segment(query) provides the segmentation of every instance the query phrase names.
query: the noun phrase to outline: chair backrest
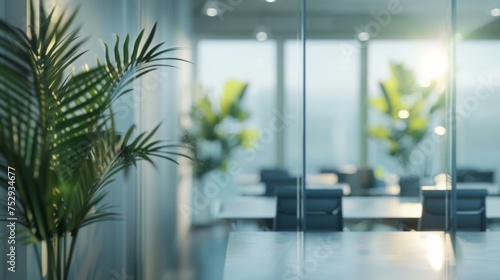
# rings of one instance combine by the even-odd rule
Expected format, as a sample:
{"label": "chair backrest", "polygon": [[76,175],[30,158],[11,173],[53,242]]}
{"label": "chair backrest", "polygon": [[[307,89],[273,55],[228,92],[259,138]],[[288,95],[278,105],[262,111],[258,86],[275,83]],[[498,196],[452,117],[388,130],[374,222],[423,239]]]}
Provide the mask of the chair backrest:
{"label": "chair backrest", "polygon": [[280,168],[267,168],[265,169],[261,169],[260,172],[260,181],[262,182],[266,182],[266,181],[290,177],[289,173],[285,170]]}
{"label": "chair backrest", "polygon": [[264,182],[265,184],[265,196],[275,196],[276,192],[277,189],[285,187],[295,187],[298,185],[300,178],[287,176],[289,177],[287,177],[270,179]]}
{"label": "chair backrest", "polygon": [[[306,230],[311,231],[343,231],[342,200],[343,190],[306,190],[306,209],[305,213],[306,217]],[[276,193],[277,199],[277,211],[273,228],[277,231],[293,231],[297,230],[297,190],[294,188],[279,188]]]}
{"label": "chair backrest", "polygon": [[[457,213],[456,217],[457,221],[457,231],[486,231],[486,201],[487,191],[484,189],[462,189],[457,191]],[[447,203],[446,198],[449,193],[447,190],[423,190],[422,216],[419,221],[419,230],[430,231],[437,230],[442,231],[446,230],[446,215]]]}
{"label": "chair backrest", "polygon": [[408,197],[408,196],[412,197],[416,197],[420,196],[420,178],[416,176],[401,176],[399,180],[400,191],[399,195],[402,196]]}
{"label": "chair backrest", "polygon": [[470,183],[474,182],[479,183],[493,183],[494,179],[494,172],[492,171],[482,171],[471,169],[458,169],[457,172],[457,182],[464,183]]}
{"label": "chair backrest", "polygon": [[376,181],[373,169],[359,169],[354,173],[349,175],[347,179],[349,185],[351,190],[351,195],[366,195],[367,191],[375,186]]}

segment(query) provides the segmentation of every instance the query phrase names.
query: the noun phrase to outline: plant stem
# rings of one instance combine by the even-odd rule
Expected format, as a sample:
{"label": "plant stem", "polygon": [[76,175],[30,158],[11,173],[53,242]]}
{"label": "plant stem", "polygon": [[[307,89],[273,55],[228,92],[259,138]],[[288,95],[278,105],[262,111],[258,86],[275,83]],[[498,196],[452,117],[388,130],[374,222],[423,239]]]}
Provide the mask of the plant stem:
{"label": "plant stem", "polygon": [[53,241],[51,237],[48,241],[47,239],[47,258],[48,264],[47,279],[50,280],[55,280],[56,274],[56,263],[54,250]]}
{"label": "plant stem", "polygon": [[36,258],[37,260],[37,264],[39,271],[40,275],[40,279],[44,278],[43,277],[43,273],[42,262],[40,254],[40,250],[39,245],[40,244],[36,243],[34,244],[33,245],[34,249]]}
{"label": "plant stem", "polygon": [[57,261],[57,272],[58,278],[56,279],[61,280],[62,278],[63,264],[62,251],[62,247],[63,247],[61,243],[64,241],[64,237],[62,236],[57,236],[57,257],[56,255]]}
{"label": "plant stem", "polygon": [[67,260],[67,242],[68,237],[69,237],[67,233],[65,235],[64,242],[63,255],[63,259],[62,263],[64,264],[64,276],[66,279],[66,265],[65,267]]}
{"label": "plant stem", "polygon": [[68,255],[68,259],[66,260],[64,272],[64,278],[62,279],[67,280],[68,278],[69,272],[72,260],[72,258],[74,254],[74,249],[75,249],[78,232],[78,230],[76,230],[71,234],[72,236],[71,241],[69,254]]}

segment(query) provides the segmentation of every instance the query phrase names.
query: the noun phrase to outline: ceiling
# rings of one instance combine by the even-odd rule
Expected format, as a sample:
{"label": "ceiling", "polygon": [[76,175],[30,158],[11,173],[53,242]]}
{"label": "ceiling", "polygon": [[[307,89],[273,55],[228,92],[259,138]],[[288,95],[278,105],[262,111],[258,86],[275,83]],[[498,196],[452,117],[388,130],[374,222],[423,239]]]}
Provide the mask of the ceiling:
{"label": "ceiling", "polygon": [[[307,29],[309,38],[353,38],[361,31],[368,31],[372,38],[388,39],[403,38],[439,38],[449,34],[450,18],[450,0],[422,0],[416,1],[402,0],[307,0]],[[280,37],[297,37],[300,15],[299,0],[278,0],[274,3],[268,3],[264,0],[218,0],[218,5],[221,11],[217,17],[209,17],[204,14],[206,0],[193,0],[193,15],[195,35],[202,37],[236,37],[240,38],[253,37],[257,26],[265,26],[269,29],[271,36]],[[457,30],[463,34],[475,34],[474,38],[495,38],[500,37],[500,30],[496,29],[497,24],[491,24],[499,19],[490,15],[491,8],[500,7],[500,1],[482,0],[457,0]],[[384,15],[377,20],[377,14]],[[481,34],[477,34],[476,30],[481,30]],[[386,16],[390,13],[390,19]]]}

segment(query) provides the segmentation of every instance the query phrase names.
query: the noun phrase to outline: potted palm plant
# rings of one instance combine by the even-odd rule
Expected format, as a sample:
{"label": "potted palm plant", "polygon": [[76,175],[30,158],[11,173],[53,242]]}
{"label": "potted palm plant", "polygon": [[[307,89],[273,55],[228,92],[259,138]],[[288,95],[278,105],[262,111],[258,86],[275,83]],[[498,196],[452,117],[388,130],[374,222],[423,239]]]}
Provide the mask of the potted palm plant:
{"label": "potted palm plant", "polygon": [[[192,126],[184,132],[182,141],[192,148],[193,165],[194,187],[199,189],[198,193],[204,194],[204,182],[209,173],[218,171],[226,172],[229,166],[230,161],[234,155],[235,151],[240,148],[252,148],[259,135],[258,130],[246,127],[242,124],[249,118],[249,113],[243,108],[242,103],[248,84],[237,80],[228,80],[225,85],[224,90],[217,101],[213,102],[208,93],[199,88],[197,95],[195,97],[190,114],[192,122]],[[193,224],[205,224],[211,221],[209,208],[204,211],[197,211],[199,215],[193,214]],[[221,185],[221,189],[227,187]],[[232,127],[231,131],[228,127]]]}
{"label": "potted palm plant", "polygon": [[370,127],[369,132],[372,136],[388,147],[388,153],[398,161],[399,169],[401,193],[405,193],[406,188],[416,189],[418,192],[420,173],[419,167],[414,165],[411,161],[411,156],[421,141],[427,137],[429,130],[430,122],[433,117],[445,104],[445,93],[437,91],[438,79],[432,80],[428,85],[422,86],[418,84],[414,73],[402,64],[390,63],[391,77],[385,81],[381,81],[380,85],[382,96],[372,99],[370,104],[373,108],[384,116],[380,123],[374,126]]}
{"label": "potted palm plant", "polygon": [[[109,207],[102,202],[106,194],[105,189],[113,180],[114,175],[142,160],[153,163],[154,158],[162,158],[175,162],[177,146],[153,140],[157,129],[134,136],[134,128],[130,127],[127,132],[121,135],[115,131],[115,118],[111,104],[120,97],[132,91],[131,82],[149,72],[181,59],[165,57],[176,49],[164,49],[161,44],[153,44],[156,26],[148,34],[143,30],[133,42],[128,35],[121,45],[118,37],[112,49],[105,45],[105,58],[94,67],[85,69],[79,73],[72,73],[71,69],[74,62],[85,52],[81,50],[83,42],[79,37],[78,30],[73,28],[76,11],[68,16],[55,17],[53,12],[47,14],[42,2],[36,10],[30,0],[29,27],[27,31],[18,29],[0,20],[0,169],[12,171],[15,175],[15,205],[9,205],[19,224],[24,226],[23,236],[32,244],[46,243],[47,252],[40,257],[47,260],[47,273],[40,278],[52,280],[68,279],[78,234],[82,228],[90,224],[115,218],[116,214],[109,211]],[[2,187],[6,187],[12,177],[2,172],[0,178]]]}

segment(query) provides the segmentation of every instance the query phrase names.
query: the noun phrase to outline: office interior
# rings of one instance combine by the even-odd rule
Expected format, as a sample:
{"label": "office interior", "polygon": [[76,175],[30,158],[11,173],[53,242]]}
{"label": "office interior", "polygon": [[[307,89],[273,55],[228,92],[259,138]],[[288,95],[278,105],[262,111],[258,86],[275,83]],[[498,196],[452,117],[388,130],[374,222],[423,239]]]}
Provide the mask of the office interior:
{"label": "office interior", "polygon": [[[87,225],[79,234],[68,279],[184,279],[188,280],[245,279],[332,279],[335,275],[344,279],[496,279],[500,271],[494,260],[500,259],[500,130],[497,125],[500,78],[500,3],[496,1],[316,0],[45,0],[46,9],[59,16],[78,9],[76,19],[87,51],[73,63],[75,69],[96,65],[96,57],[104,58],[103,41],[112,44],[117,37],[137,37],[141,30],[157,26],[155,43],[164,42],[164,48],[179,48],[168,55],[188,61],[174,61],[174,67],[161,67],[132,83],[133,92],[114,101],[116,130],[124,134],[131,124],[139,131],[150,131],[161,124],[154,138],[183,146],[177,151],[191,158],[177,157],[179,164],[156,158],[154,166],[145,162],[115,176],[102,203],[112,205],[120,219]],[[2,253],[2,279],[44,279],[37,268],[34,245],[18,245],[18,269],[26,271],[13,275],[6,270],[8,258]],[[0,19],[25,30],[29,1],[0,0]],[[323,259],[314,255],[320,238],[331,238],[332,248]]]}

